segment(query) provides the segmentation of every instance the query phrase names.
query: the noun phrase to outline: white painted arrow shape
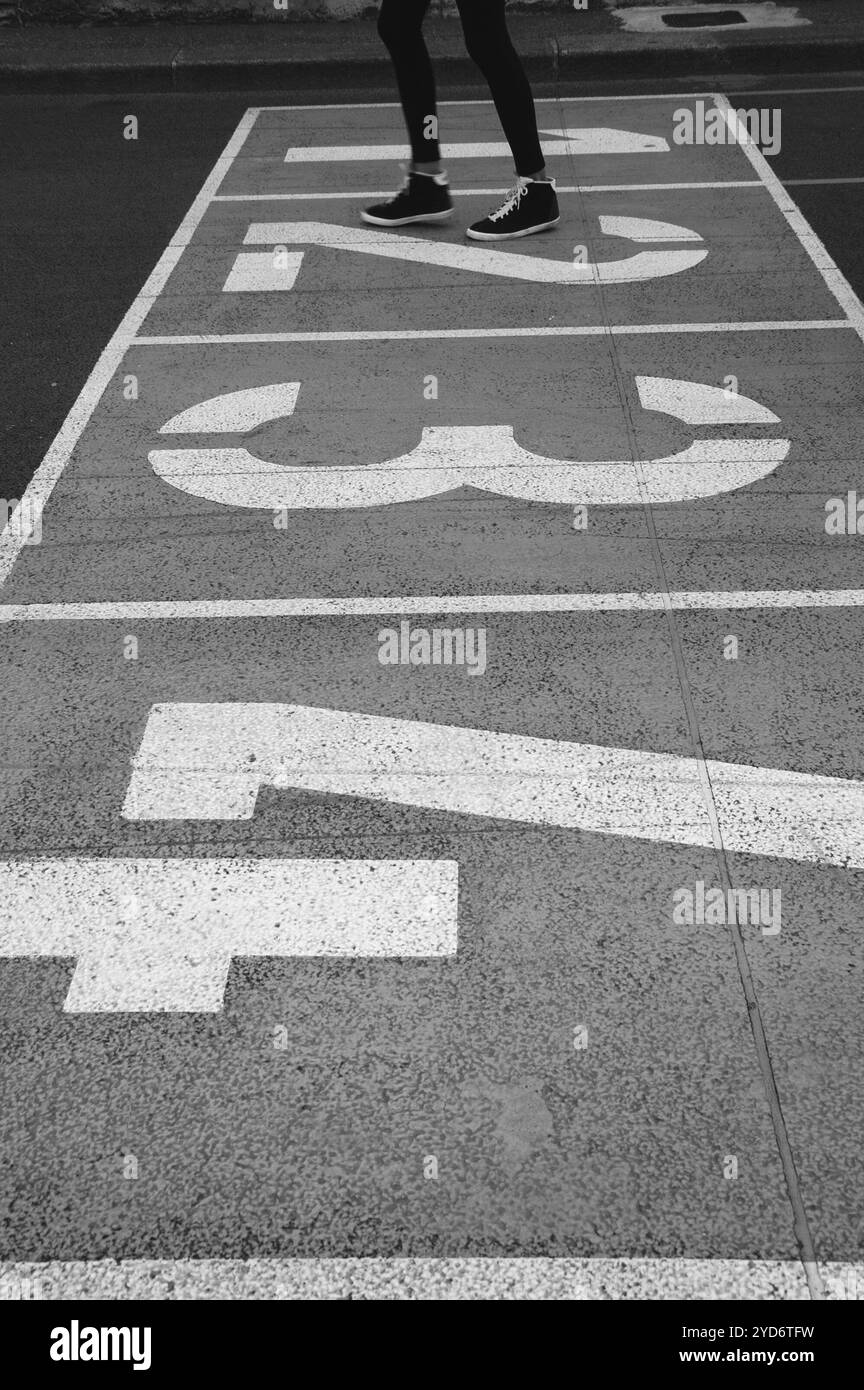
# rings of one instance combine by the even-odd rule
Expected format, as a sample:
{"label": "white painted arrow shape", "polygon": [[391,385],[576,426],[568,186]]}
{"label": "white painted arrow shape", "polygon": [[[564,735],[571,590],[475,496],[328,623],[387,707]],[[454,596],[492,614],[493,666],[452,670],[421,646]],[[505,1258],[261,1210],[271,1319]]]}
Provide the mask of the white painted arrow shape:
{"label": "white painted arrow shape", "polygon": [[[663,137],[607,127],[544,130],[539,133],[547,137],[543,142],[543,155],[588,155],[668,152],[669,144]],[[285,154],[285,163],[399,161],[405,158],[405,145],[344,145],[338,146],[292,147]],[[446,143],[441,146],[442,159],[500,157],[513,158],[509,145],[503,142],[472,142],[466,143]]]}
{"label": "white painted arrow shape", "polygon": [[[249,227],[243,242],[248,245],[272,245],[304,244],[442,267],[534,283],[573,285],[634,283],[674,275],[694,267],[707,257],[708,249],[643,251],[617,260],[584,263],[400,235],[385,231],[309,221],[299,222],[253,223]],[[690,228],[648,219],[604,215],[599,218],[601,232],[637,242],[678,241],[702,242],[701,236]]]}
{"label": "white painted arrow shape", "polygon": [[74,957],[77,963],[64,1006],[66,1012],[220,1011],[231,960],[235,956],[300,957],[335,956],[380,957],[442,957],[456,954],[458,865],[450,860],[218,859],[66,859],[0,862],[0,957]]}
{"label": "white painted arrow shape", "polygon": [[864,782],[843,779],[643,751],[570,742],[290,704],[168,704],[152,707],[123,807],[124,818],[139,820],[231,820],[252,818],[260,786],[269,785],[661,842],[711,847],[715,842],[703,778],[707,771],[724,845],[729,851],[864,868]]}
{"label": "white painted arrow shape", "polygon": [[[243,447],[153,450],[148,459],[158,476],[174,487],[216,503],[256,509],[343,508],[389,505],[433,496],[466,486],[519,499],[573,505],[632,505],[693,500],[746,486],[770,473],[789,454],[789,439],[698,439],[680,453],[653,460],[586,463],[544,457],[517,444],[511,426],[492,425],[423,427],[420,443],[411,451],[381,464],[326,468],[266,462]],[[666,378],[636,377],[636,384],[643,407],[695,424],[779,423],[776,414],[746,396],[729,395],[717,386]],[[288,415],[296,405],[300,382],[260,388],[266,395],[258,405],[249,391],[219,396],[181,413],[161,428],[163,433],[232,429],[231,419],[268,419],[281,390]]]}

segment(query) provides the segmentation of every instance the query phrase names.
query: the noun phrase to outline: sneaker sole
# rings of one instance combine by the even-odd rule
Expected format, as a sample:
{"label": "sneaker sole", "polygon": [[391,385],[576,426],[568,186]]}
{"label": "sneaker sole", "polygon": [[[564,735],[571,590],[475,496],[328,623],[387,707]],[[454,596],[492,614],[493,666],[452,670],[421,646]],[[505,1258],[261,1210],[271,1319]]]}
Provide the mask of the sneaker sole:
{"label": "sneaker sole", "polygon": [[361,219],[368,224],[386,227],[395,227],[424,222],[442,222],[453,216],[454,208],[437,212],[433,212],[395,219],[377,217],[364,211],[360,213]]}
{"label": "sneaker sole", "polygon": [[519,238],[553,228],[560,223],[560,215],[554,220],[528,228],[512,232],[494,233],[489,233],[477,231],[472,228],[467,229],[466,234],[471,239],[487,241],[493,241]]}

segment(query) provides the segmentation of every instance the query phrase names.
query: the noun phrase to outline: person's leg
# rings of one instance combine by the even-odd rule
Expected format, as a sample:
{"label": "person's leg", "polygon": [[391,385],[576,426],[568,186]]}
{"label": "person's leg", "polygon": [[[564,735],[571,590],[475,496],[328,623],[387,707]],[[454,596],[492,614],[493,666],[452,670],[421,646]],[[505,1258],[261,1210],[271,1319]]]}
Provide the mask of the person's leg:
{"label": "person's leg", "polygon": [[436,90],[432,66],[422,33],[422,26],[430,0],[382,0],[377,23],[378,34],[390,54],[394,69],[401,103],[410,139],[413,170],[431,173],[440,172],[440,151],[437,136]]}
{"label": "person's leg", "polygon": [[486,79],[505,135],[512,152],[518,178],[517,186],[500,207],[468,228],[467,235],[475,240],[499,240],[525,236],[556,227],[560,219],[554,180],[547,178],[531,88],[521,62],[508,33],[505,14],[505,0],[457,0],[467,49]]}
{"label": "person's leg", "polygon": [[443,222],[449,220],[453,210],[446,177],[441,169],[437,127],[436,97],[433,71],[422,33],[422,25],[430,0],[383,0],[378,19],[378,32],[391,56],[411,146],[411,160],[408,175],[402,188],[394,197],[361,211],[361,220],[377,226],[396,228],[419,222]]}
{"label": "person's leg", "polygon": [[538,135],[535,107],[530,86],[521,61],[507,30],[504,0],[457,0],[467,51],[486,79],[506,138],[512,151],[517,174],[530,179],[545,178],[544,159]]}

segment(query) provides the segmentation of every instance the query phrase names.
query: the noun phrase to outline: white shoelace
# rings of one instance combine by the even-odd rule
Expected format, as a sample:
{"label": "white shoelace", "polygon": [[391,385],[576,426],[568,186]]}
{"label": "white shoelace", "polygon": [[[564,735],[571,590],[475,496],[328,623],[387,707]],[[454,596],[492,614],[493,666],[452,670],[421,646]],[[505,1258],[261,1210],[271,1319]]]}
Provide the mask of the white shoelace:
{"label": "white shoelace", "polygon": [[517,208],[522,198],[525,194],[527,190],[527,185],[521,183],[516,185],[502,205],[496,210],[489,215],[489,221],[495,221],[499,220],[512,211]]}

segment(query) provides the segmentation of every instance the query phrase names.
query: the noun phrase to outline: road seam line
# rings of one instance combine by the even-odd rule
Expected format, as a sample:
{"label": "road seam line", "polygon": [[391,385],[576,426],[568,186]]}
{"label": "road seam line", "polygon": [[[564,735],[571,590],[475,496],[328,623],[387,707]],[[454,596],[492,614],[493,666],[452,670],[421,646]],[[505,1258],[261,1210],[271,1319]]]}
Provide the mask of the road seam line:
{"label": "road seam line", "polygon": [[435,339],[579,336],[606,336],[649,335],[827,330],[854,330],[855,326],[848,318],[815,320],[723,322],[709,323],[579,325],[514,328],[399,330],[313,331],[222,334],[138,335],[130,341],[130,346],[194,346],[227,344],[338,341],[422,340]]}
{"label": "road seam line", "polygon": [[[766,1032],[740,926],[735,919],[728,925],[755,1049],[757,1066],[761,1075],[793,1218],[793,1230],[812,1299],[822,1299],[824,1292],[797,1171],[769,1050]],[[662,549],[655,525],[654,512],[642,464],[635,461],[634,466],[643,496],[643,511],[656,566],[662,585],[663,608],[680,692],[716,855],[719,877],[727,894],[733,890],[733,879],[723,838],[718,811],[704,750],[697,711],[690,684],[686,658],[671,601]],[[618,359],[614,338],[609,335],[613,369],[616,375],[634,460],[638,459],[636,431],[624,385],[625,374]],[[715,94],[713,103],[723,111],[733,133],[740,139],[737,118],[726,98]],[[782,205],[778,203],[791,225],[795,229]],[[769,191],[777,202],[776,193],[769,187]]]}

